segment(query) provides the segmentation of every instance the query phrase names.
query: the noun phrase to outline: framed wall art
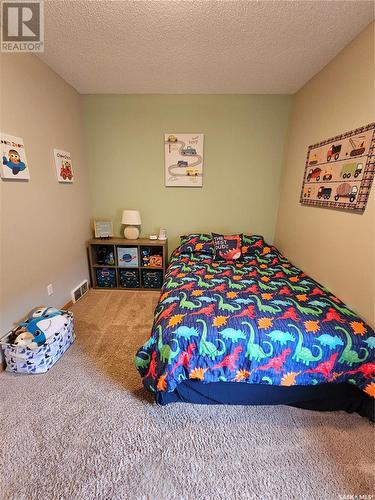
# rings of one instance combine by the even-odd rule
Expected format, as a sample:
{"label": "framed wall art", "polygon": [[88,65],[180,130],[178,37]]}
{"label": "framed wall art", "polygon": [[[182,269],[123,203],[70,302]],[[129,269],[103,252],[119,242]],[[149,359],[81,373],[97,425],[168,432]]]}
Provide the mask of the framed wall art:
{"label": "framed wall art", "polygon": [[300,197],[300,204],[307,205],[351,210],[361,212],[365,210],[375,171],[375,122],[367,125],[312,145],[308,149],[303,181]]}
{"label": "framed wall art", "polygon": [[65,183],[74,183],[74,174],[72,165],[71,154],[68,152],[57,149],[54,149],[54,156],[58,182]]}
{"label": "framed wall art", "polygon": [[203,134],[174,134],[170,133],[165,135],[164,141],[165,145],[165,187],[202,187],[203,183]]}
{"label": "framed wall art", "polygon": [[20,180],[29,180],[30,176],[23,139],[21,138],[2,133],[0,133],[1,149],[1,161],[0,174],[3,179]]}

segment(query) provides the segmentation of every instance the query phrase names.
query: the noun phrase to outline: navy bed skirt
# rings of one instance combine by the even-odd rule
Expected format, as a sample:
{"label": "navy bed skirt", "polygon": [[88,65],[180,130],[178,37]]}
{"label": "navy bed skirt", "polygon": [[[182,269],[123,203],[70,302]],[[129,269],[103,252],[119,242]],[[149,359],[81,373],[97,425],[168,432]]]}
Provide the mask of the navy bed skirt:
{"label": "navy bed skirt", "polygon": [[306,409],[323,411],[344,410],[348,412],[356,412],[375,422],[375,409],[374,400],[354,386],[346,383],[330,384],[323,384],[312,386],[294,386],[286,387],[282,386],[247,384],[246,383],[226,382],[205,383],[194,380],[186,380],[181,382],[173,392],[156,392],[156,400],[158,404],[164,405],[174,402],[187,402],[201,404],[259,405],[277,405],[281,404]]}

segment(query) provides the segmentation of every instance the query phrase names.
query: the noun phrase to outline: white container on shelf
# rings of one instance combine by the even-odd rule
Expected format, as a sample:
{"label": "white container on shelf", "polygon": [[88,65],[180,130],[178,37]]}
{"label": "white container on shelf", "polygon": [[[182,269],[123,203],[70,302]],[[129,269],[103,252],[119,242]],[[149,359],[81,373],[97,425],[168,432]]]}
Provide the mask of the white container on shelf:
{"label": "white container on shelf", "polygon": [[161,228],[159,232],[159,234],[158,239],[161,240],[166,240],[167,238],[167,233],[166,229],[162,228]]}

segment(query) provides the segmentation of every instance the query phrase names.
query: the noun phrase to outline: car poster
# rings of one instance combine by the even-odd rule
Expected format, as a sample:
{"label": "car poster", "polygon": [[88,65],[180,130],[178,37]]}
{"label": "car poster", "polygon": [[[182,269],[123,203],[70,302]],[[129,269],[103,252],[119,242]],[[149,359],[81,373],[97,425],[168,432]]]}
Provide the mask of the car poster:
{"label": "car poster", "polygon": [[326,140],[316,144],[309,146],[300,198],[300,204],[341,209],[354,210],[362,212],[365,210],[375,171],[375,122],[365,126]]}
{"label": "car poster", "polygon": [[65,183],[74,183],[74,174],[72,165],[71,154],[68,152],[57,149],[54,149],[54,153],[55,165],[57,174],[58,182]]}
{"label": "car poster", "polygon": [[24,142],[22,138],[0,133],[1,149],[1,163],[0,174],[3,179],[16,180],[30,180],[30,174],[26,157]]}
{"label": "car poster", "polygon": [[165,187],[202,187],[203,183],[203,144],[204,134],[189,134],[167,133],[164,138],[165,148]]}

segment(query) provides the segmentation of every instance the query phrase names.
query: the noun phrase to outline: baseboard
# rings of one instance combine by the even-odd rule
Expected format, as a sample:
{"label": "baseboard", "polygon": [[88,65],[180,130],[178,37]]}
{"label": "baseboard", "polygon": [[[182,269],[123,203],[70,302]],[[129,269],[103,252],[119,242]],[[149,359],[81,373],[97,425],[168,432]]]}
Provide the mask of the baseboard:
{"label": "baseboard", "polygon": [[71,300],[65,304],[60,308],[63,310],[67,310],[73,305],[73,301]]}

